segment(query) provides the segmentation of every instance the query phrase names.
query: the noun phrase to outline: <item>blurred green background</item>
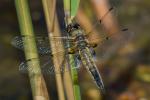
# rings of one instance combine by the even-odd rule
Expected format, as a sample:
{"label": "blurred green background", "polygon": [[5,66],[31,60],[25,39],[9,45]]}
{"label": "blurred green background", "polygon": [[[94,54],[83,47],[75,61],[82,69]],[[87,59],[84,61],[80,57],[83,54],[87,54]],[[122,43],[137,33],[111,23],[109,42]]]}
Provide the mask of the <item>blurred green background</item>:
{"label": "blurred green background", "polygon": [[[150,40],[150,27],[149,29],[150,23],[150,0],[110,0],[110,4],[115,6],[116,13],[115,15],[121,25],[126,26],[135,33],[133,39],[127,43],[127,44],[112,55],[106,60],[104,61],[99,60],[98,65],[106,86],[107,90],[106,96],[103,97],[103,100],[150,100],[150,44],[149,46]],[[0,100],[32,100],[32,96],[28,76],[19,72],[18,69],[19,64],[24,60],[24,52],[17,49],[10,44],[13,37],[20,34],[19,26],[15,7],[14,0],[0,0]],[[91,78],[87,72],[81,69],[79,72],[80,77],[79,78],[79,82],[81,89],[82,100],[100,100],[101,97],[97,88],[93,82]],[[40,0],[29,0],[30,9],[32,17],[35,33],[46,33],[46,29],[42,7],[42,4]],[[45,76],[46,82],[51,100],[57,100],[57,94],[55,86],[55,81],[54,76]],[[90,21],[96,21],[91,6],[90,2],[86,0],[82,0],[81,4],[87,16],[93,19]],[[100,48],[95,49],[99,55]],[[103,64],[103,67],[99,66]],[[100,58],[100,56],[97,57]]]}

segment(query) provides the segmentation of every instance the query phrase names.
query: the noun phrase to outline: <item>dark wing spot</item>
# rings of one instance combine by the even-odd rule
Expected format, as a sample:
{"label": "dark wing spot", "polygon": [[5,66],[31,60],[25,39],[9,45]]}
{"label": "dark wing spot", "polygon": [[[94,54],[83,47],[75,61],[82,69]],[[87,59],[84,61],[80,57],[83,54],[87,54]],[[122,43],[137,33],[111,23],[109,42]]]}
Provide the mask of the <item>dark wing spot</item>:
{"label": "dark wing spot", "polygon": [[123,31],[127,31],[129,29],[126,28],[124,29],[121,30]]}

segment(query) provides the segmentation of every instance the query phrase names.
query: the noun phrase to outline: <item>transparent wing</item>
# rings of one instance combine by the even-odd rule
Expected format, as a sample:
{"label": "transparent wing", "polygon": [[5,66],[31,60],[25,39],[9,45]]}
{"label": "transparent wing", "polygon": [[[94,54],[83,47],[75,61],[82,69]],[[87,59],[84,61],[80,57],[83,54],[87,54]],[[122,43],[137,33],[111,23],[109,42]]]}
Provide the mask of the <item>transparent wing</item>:
{"label": "transparent wing", "polygon": [[[68,54],[64,55],[59,55],[60,58],[60,56],[64,56],[64,57],[61,61],[60,66],[58,68],[54,67],[53,62],[53,57],[46,56],[45,58],[41,57],[40,62],[41,64],[40,68],[42,73],[45,74],[61,74],[72,69],[79,69],[80,66],[76,67],[76,66],[72,68],[70,68],[69,60],[68,58]],[[35,64],[34,62],[38,59],[33,59],[26,61],[22,62],[19,66],[19,71],[22,73],[28,73],[28,71],[32,71],[33,73],[37,73],[39,70],[34,69]],[[73,63],[75,62],[70,62]],[[31,66],[28,66],[29,65]]]}
{"label": "transparent wing", "polygon": [[95,52],[94,48],[89,48],[91,54],[94,61],[97,62],[96,52]]}
{"label": "transparent wing", "polygon": [[72,69],[79,69],[81,65],[81,61],[79,59],[75,58],[75,68]]}
{"label": "transparent wing", "polygon": [[[133,39],[134,35],[135,34],[126,28],[123,29],[121,29],[116,32],[112,33],[110,33],[109,34],[110,30],[103,30],[107,32],[108,33],[103,33],[105,32],[99,34],[99,36],[98,36],[94,34],[92,35],[93,30],[92,30],[89,32],[88,32],[86,36],[90,42],[89,43],[91,44],[96,42],[93,41],[97,41],[99,42],[95,44],[99,45],[99,49],[100,53],[99,53],[100,55],[99,56],[101,60],[105,60],[109,58],[110,58],[110,56],[114,54],[118,49],[124,46],[125,46],[125,44],[129,43],[129,41]],[[100,20],[95,23],[94,26],[95,27],[99,25],[101,25],[103,28],[103,24],[102,26],[103,22],[107,19],[104,19],[110,14],[108,13],[114,14],[114,9],[112,6],[103,16]]]}
{"label": "transparent wing", "polygon": [[115,52],[124,46],[128,43],[129,43],[129,41],[133,39],[134,35],[135,34],[127,29],[122,29],[124,30],[121,30],[114,34],[108,36],[106,35],[102,37],[104,38],[100,38],[100,43],[97,45],[99,45],[98,47],[98,51],[100,52],[99,54],[101,55],[97,55],[101,58],[99,59],[104,61],[111,57],[114,53],[115,55]]}
{"label": "transparent wing", "polygon": [[[42,54],[47,54],[51,53],[50,44],[49,45],[49,40],[48,36],[44,35],[45,36],[39,35],[35,37],[36,42],[38,50],[39,53]],[[19,49],[23,50],[25,43],[25,41],[24,43],[25,39],[31,39],[34,37],[30,36],[17,36],[13,38],[11,44],[15,47]],[[53,41],[55,41],[56,48],[58,46],[60,46],[60,44],[64,45],[64,42],[73,42],[73,38],[65,36],[64,37],[52,36],[49,38]],[[61,52],[62,50],[59,51],[58,49],[57,52]],[[65,45],[65,48],[67,48],[67,45]],[[55,49],[54,51],[56,51]]]}
{"label": "transparent wing", "polygon": [[95,31],[94,27],[95,29],[99,24],[100,26],[105,18],[106,17],[107,17],[109,13],[114,13],[112,14],[116,15],[115,11],[117,11],[113,8],[115,7],[110,7],[112,8],[109,8],[107,12],[98,20],[97,19],[93,26],[93,29],[86,33],[87,37],[88,36],[92,33],[93,33],[94,29]]}

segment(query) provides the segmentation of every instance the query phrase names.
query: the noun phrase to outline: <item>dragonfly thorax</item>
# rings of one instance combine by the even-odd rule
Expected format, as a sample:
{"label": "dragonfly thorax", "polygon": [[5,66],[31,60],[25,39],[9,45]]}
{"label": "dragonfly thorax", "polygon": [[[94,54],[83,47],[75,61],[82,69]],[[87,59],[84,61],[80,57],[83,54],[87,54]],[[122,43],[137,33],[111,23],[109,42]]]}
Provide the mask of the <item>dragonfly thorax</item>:
{"label": "dragonfly thorax", "polygon": [[88,43],[87,44],[87,39],[85,37],[84,32],[80,26],[79,24],[72,24],[68,25],[67,29],[70,35],[75,38],[75,40],[76,46],[78,50],[85,49],[83,48],[87,47]]}
{"label": "dragonfly thorax", "polygon": [[83,33],[79,33],[83,31],[78,31],[75,38],[76,44],[78,49],[85,49],[83,48],[87,47],[87,42],[85,37]]}

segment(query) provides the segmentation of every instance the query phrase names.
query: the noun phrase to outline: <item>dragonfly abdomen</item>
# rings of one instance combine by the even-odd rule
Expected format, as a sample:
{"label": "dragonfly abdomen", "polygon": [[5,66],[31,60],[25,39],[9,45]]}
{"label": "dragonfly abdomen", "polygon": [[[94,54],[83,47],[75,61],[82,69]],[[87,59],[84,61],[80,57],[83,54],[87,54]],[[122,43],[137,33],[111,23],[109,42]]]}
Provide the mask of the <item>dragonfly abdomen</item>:
{"label": "dragonfly abdomen", "polygon": [[89,48],[88,48],[81,50],[80,54],[83,65],[85,66],[87,70],[90,74],[98,87],[103,93],[105,92],[104,85],[101,77],[98,70],[96,65],[93,59],[90,50],[89,52]]}

